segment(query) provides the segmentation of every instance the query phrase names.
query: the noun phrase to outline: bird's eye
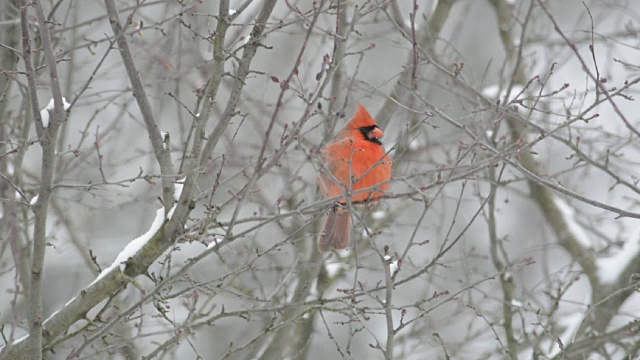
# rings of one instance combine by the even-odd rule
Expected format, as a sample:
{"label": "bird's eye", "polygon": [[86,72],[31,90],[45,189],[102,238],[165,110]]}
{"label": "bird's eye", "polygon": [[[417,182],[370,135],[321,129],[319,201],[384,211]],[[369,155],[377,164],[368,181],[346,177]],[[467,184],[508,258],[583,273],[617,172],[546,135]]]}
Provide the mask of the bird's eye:
{"label": "bird's eye", "polygon": [[380,144],[380,140],[379,139],[383,137],[383,133],[376,125],[372,125],[372,126],[361,127],[359,130],[363,135],[366,140],[376,143]]}

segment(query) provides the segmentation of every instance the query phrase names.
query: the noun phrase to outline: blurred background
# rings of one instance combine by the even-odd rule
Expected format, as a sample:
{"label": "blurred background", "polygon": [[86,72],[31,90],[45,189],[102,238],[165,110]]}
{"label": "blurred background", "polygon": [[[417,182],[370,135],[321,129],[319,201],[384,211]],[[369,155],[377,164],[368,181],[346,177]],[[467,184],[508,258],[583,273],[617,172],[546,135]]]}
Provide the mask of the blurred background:
{"label": "blurred background", "polygon": [[[632,1],[502,0],[277,1],[269,14],[269,1],[228,1],[228,15],[219,1],[115,1],[126,39],[153,113],[169,147],[174,180],[191,175],[196,183],[190,195],[194,205],[180,237],[140,276],[71,322],[64,332],[43,343],[45,358],[136,359],[631,359],[638,355],[639,207],[638,139],[640,126],[635,103],[640,75],[638,40],[640,4]],[[53,98],[35,6],[43,6],[64,98],[72,105],[57,134],[53,191],[48,207],[42,301],[45,319],[52,316],[92,283],[129,242],[147,231],[163,204],[160,167],[122,58],[126,52],[117,44],[105,5],[108,1],[47,0],[26,6],[40,110]],[[33,199],[40,189],[42,158],[22,57],[20,1],[6,0],[0,6],[0,247],[1,316],[5,345],[28,334],[27,299],[34,224]],[[357,101],[368,109],[385,133],[383,143],[395,162],[392,189],[376,207],[356,211],[350,250],[321,254],[315,248],[323,214],[332,206],[317,193],[318,151],[354,115]],[[198,136],[208,143],[216,133],[222,136],[210,153],[199,153],[199,168],[187,171],[193,143]],[[239,77],[251,44],[257,44],[246,76]],[[221,68],[223,72],[215,97],[208,96]],[[220,16],[230,25],[221,39]],[[204,122],[203,134],[194,131],[198,118]]]}

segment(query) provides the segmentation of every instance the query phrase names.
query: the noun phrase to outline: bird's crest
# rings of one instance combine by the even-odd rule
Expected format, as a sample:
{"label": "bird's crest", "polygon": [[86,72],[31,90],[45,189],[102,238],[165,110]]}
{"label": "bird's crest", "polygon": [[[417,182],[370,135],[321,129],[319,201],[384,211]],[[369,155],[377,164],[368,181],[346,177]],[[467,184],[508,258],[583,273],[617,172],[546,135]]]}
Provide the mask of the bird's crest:
{"label": "bird's crest", "polygon": [[348,128],[353,129],[359,129],[364,127],[377,126],[376,122],[371,116],[367,110],[359,103],[357,103],[358,110],[347,126]]}

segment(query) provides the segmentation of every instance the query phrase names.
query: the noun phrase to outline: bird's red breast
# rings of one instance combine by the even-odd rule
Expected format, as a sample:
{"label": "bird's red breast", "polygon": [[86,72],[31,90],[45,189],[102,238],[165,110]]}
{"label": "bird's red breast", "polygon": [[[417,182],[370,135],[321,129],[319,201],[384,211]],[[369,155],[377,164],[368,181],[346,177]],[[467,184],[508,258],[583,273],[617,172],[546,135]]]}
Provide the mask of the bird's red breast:
{"label": "bird's red breast", "polygon": [[[350,193],[369,188],[376,187],[370,191],[360,192],[351,196],[351,202],[359,202],[380,197],[390,188],[389,182],[392,172],[392,162],[380,141],[383,135],[376,122],[362,105],[358,104],[358,111],[354,117],[341,132],[336,135],[335,139],[326,145],[321,152],[324,163],[332,176],[326,174],[320,175],[320,187],[325,197],[329,198],[341,196],[346,192]],[[343,198],[339,203],[347,203]]]}

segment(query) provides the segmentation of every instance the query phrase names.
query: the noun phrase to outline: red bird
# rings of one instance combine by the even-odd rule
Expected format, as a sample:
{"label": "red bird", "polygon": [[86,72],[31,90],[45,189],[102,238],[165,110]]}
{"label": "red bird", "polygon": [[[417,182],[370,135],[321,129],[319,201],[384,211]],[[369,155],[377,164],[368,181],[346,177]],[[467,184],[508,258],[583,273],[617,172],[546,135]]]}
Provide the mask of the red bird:
{"label": "red bird", "polygon": [[[318,249],[323,252],[334,249],[343,249],[347,247],[350,241],[350,214],[346,211],[340,205],[346,205],[345,195],[349,198],[351,203],[360,203],[373,200],[382,196],[390,187],[389,181],[392,174],[392,163],[380,141],[384,134],[378,127],[376,122],[362,105],[358,103],[358,111],[344,129],[337,134],[335,138],[322,149],[321,154],[325,167],[331,173],[321,172],[319,179],[320,188],[325,198],[342,197],[337,200],[339,204],[333,207],[328,216],[323,230],[318,239]],[[357,191],[369,188],[369,191]]]}

